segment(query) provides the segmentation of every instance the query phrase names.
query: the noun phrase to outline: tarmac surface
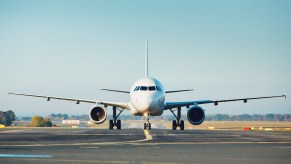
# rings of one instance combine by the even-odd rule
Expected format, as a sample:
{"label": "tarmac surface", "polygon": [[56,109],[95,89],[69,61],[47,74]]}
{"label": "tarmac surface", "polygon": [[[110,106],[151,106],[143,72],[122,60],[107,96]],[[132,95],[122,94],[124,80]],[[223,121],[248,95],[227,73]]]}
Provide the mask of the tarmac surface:
{"label": "tarmac surface", "polygon": [[[84,128],[80,129],[38,128],[22,129],[8,128],[0,129],[0,163],[84,163],[237,163],[291,163],[291,132],[257,131],[228,131],[206,130],[195,130],[175,131],[163,129],[144,130],[140,128],[131,129],[130,127],[135,127],[138,125],[129,125],[127,129],[118,130],[98,129],[88,129]],[[154,127],[162,127],[162,125],[158,125]]]}

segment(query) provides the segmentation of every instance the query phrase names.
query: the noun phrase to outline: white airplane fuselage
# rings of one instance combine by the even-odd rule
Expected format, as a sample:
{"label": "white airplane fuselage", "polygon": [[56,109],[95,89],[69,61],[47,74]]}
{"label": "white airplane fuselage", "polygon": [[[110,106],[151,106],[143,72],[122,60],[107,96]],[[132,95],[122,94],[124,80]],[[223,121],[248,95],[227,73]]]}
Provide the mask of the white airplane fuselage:
{"label": "white airplane fuselage", "polygon": [[156,79],[148,77],[144,77],[136,81],[132,86],[130,90],[130,100],[129,104],[130,110],[132,115],[143,116],[157,116],[162,115],[165,105],[165,92],[164,88],[160,82]]}

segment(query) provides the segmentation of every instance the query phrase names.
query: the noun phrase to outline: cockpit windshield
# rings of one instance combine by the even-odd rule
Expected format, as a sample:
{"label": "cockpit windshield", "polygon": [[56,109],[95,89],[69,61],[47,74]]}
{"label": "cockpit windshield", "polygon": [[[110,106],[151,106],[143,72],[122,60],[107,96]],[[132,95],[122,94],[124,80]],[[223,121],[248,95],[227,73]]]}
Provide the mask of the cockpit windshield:
{"label": "cockpit windshield", "polygon": [[146,86],[142,86],[141,85],[140,90],[145,91],[147,90],[147,87]]}
{"label": "cockpit windshield", "polygon": [[157,89],[156,88],[155,86],[149,86],[148,89],[149,91],[153,91]]}
{"label": "cockpit windshield", "polygon": [[143,91],[157,91],[155,90],[160,91],[161,91],[161,88],[158,86],[135,86],[137,87],[133,90],[136,91],[140,91],[138,90]]}

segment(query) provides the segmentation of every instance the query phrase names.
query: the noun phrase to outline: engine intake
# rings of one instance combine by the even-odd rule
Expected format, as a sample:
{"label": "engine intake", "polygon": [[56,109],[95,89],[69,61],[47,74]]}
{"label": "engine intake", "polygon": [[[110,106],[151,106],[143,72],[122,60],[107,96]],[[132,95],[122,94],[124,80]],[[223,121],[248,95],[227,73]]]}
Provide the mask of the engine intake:
{"label": "engine intake", "polygon": [[193,125],[199,125],[203,122],[205,118],[205,114],[203,109],[201,107],[197,106],[195,106],[191,107],[188,111],[187,116],[189,122]]}
{"label": "engine intake", "polygon": [[92,108],[89,113],[89,116],[91,120],[92,121],[96,124],[100,124],[104,122],[106,120],[107,116],[107,112],[106,108],[105,108],[101,106],[96,106],[92,107]]}

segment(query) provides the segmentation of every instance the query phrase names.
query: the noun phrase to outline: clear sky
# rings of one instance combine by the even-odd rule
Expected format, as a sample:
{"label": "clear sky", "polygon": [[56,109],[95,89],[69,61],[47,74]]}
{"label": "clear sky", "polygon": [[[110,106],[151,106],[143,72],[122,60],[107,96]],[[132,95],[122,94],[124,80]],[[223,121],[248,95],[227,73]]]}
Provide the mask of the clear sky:
{"label": "clear sky", "polygon": [[[47,115],[53,113],[84,114],[89,112],[90,104],[84,104],[76,105],[71,102],[52,101],[48,103],[43,99],[13,96],[7,96],[8,91],[77,98],[116,101],[129,101],[128,95],[120,93],[110,93],[97,90],[101,88],[108,88],[124,90],[129,90],[133,82],[144,75],[144,54],[145,40],[149,40],[149,74],[161,81],[167,90],[194,88],[193,92],[170,94],[165,98],[169,101],[184,101],[191,100],[237,98],[291,94],[291,1],[287,0],[214,0],[188,1],[150,0],[142,1],[130,0],[114,1],[52,0],[46,1],[0,0],[0,110],[13,110],[18,115]],[[215,107],[211,105],[204,105],[207,114],[214,113],[239,114],[246,113],[291,113],[291,97],[286,100],[280,99],[249,101],[246,105],[241,102],[225,103]]]}

